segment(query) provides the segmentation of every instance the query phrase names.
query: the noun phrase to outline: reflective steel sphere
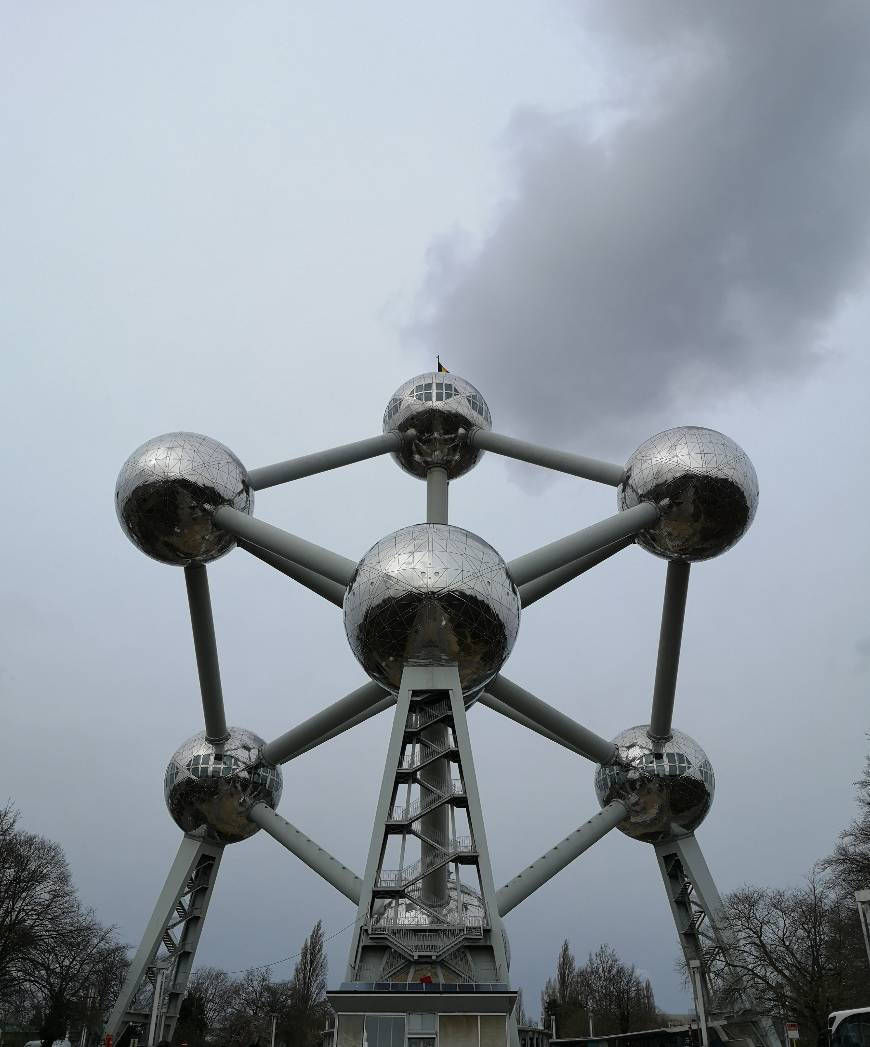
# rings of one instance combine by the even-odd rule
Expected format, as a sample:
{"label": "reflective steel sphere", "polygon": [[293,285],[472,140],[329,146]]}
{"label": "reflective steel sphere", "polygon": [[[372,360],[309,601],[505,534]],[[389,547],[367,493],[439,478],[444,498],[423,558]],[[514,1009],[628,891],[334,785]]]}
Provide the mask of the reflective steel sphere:
{"label": "reflective steel sphere", "polygon": [[744,451],[733,441],[717,431],[699,427],[686,426],[668,430],[649,439],[636,450],[627,463],[624,479],[618,488],[618,504],[621,511],[644,501],[653,501],[663,508],[661,520],[655,527],[638,535],[637,542],[650,552],[670,560],[700,561],[714,557],[735,545],[752,523],[758,505],[759,489],[754,467]]}
{"label": "reflective steel sphere", "polygon": [[228,506],[250,514],[253,510],[254,496],[245,467],[228,448],[214,439],[194,433],[176,432],[157,437],[145,443],[132,454],[121,469],[115,489],[116,511],[124,533],[139,549],[160,562],[176,565],[201,564],[215,560],[235,546],[235,537],[213,525],[212,514],[218,507]]}
{"label": "reflective steel sphere", "polygon": [[245,806],[260,800],[275,809],[282,793],[282,776],[279,768],[265,763],[259,757],[264,740],[252,732],[238,728],[229,728],[229,738],[221,746],[207,742],[203,731],[189,739],[174,753],[167,767],[164,780],[164,797],[172,819],[187,834],[225,844],[247,839],[258,830],[258,826],[246,817]]}
{"label": "reflective steel sphere", "polygon": [[710,809],[715,788],[713,768],[701,747],[686,734],[675,730],[667,742],[654,744],[647,734],[648,725],[640,725],[625,730],[613,739],[618,751],[612,761],[599,767],[595,776],[596,794],[602,807],[614,800],[623,800],[630,814],[618,827],[629,837],[654,844],[688,834],[699,826]]}
{"label": "reflective steel sphere", "polygon": [[468,446],[466,435],[472,428],[491,429],[491,416],[483,397],[472,384],[455,374],[431,372],[417,376],[401,386],[389,401],[384,415],[383,432],[414,433],[406,438],[401,449],[393,455],[404,470],[423,479],[429,469],[436,466],[446,469],[449,479],[454,479],[469,471],[477,462],[482,452]]}
{"label": "reflective steel sphere", "polygon": [[457,664],[464,693],[479,690],[499,671],[511,652],[519,627],[520,605],[518,593],[499,554],[484,540],[460,528],[438,524],[417,524],[395,532],[374,545],[360,562],[344,597],[344,619],[351,650],[372,679],[394,692],[398,690],[405,663],[421,665]]}

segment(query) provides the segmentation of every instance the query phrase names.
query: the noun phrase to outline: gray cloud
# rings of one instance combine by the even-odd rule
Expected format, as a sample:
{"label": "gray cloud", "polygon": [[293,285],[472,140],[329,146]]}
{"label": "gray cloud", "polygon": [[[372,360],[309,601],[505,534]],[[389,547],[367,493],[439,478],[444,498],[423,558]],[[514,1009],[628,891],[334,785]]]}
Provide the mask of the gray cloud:
{"label": "gray cloud", "polygon": [[868,251],[867,197],[870,7],[852,2],[799,6],[784,0],[706,5],[638,0],[583,6],[584,30],[611,47],[621,87],[602,126],[599,106],[565,116],[529,109],[515,112],[505,135],[512,187],[487,238],[474,247],[461,235],[448,235],[431,247],[427,279],[407,334],[441,353],[452,367],[474,379],[502,409],[496,424],[534,422],[536,433],[589,441],[594,454],[621,429],[629,442],[676,411],[673,423],[702,421],[681,408],[740,390],[747,384],[799,373],[821,357],[826,323],[864,274]]}

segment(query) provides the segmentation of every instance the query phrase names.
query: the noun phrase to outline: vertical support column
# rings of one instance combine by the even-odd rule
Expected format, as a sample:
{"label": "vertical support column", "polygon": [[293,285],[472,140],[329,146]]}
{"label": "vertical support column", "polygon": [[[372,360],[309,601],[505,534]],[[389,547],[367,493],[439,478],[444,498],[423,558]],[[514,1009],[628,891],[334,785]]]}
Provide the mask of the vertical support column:
{"label": "vertical support column", "polygon": [[427,486],[427,523],[448,524],[448,477],[445,469],[438,467],[428,469],[426,480]]}
{"label": "vertical support column", "polygon": [[690,960],[689,965],[689,971],[699,1022],[702,1047],[709,1047],[709,1032],[707,1024],[706,1003],[706,985],[700,960]]}
{"label": "vertical support column", "polygon": [[[435,995],[442,985],[504,982],[499,1001],[507,1030],[506,1047],[519,1047],[516,1020],[510,1016],[516,997],[510,990],[506,943],[496,898],[457,666],[405,666],[377,808],[344,987],[329,996],[340,1022],[355,1026],[361,1014],[438,1013],[441,1009]],[[448,761],[449,752],[458,763],[463,788],[442,793],[433,800],[438,808],[445,807],[448,838],[428,842],[422,819],[432,812],[432,789],[421,788],[419,799],[397,804],[397,794],[405,781],[422,786],[422,775],[435,763]],[[441,905],[433,904],[424,886],[427,876],[456,862],[475,868],[481,895],[466,896],[457,882],[457,908],[454,912],[445,896]],[[420,841],[420,859],[416,861],[400,850],[400,869],[384,869],[386,852],[397,835]],[[456,803],[467,807],[470,834],[455,840],[449,811]],[[447,737],[445,748],[434,753],[421,737],[434,726],[444,724]],[[417,995],[400,989],[403,982],[434,977],[433,992]],[[477,1015],[473,988],[464,1002],[470,1015]],[[446,1011],[456,1011],[457,998],[452,992]]]}
{"label": "vertical support column", "polygon": [[162,1005],[164,985],[166,970],[162,967],[157,967],[154,972],[153,994],[147,1039],[147,1047],[155,1047],[158,1041],[159,1035],[158,1028]]}
{"label": "vertical support column", "polygon": [[[448,521],[448,477],[445,468],[435,467],[427,471],[427,522],[446,525]],[[449,866],[444,865],[427,874],[422,883],[424,896],[432,905],[444,905],[448,899]],[[421,822],[422,834],[438,841],[446,841],[449,834],[449,809],[445,804],[424,817]],[[451,782],[449,761],[440,758],[423,770],[420,776],[422,781],[436,791],[443,792],[450,788]],[[422,740],[435,748],[444,748],[448,739],[448,730],[444,724],[436,724],[422,735]],[[424,841],[422,850],[424,863],[432,856],[433,848]]]}
{"label": "vertical support column", "polygon": [[487,842],[480,798],[474,766],[465,708],[458,672],[454,669],[438,671],[451,674],[450,698],[460,764],[468,807],[468,818],[479,856],[479,872],[484,903],[491,929],[492,947],[495,955],[496,969],[499,981],[509,982],[509,972],[505,946],[503,927],[499,911]]}
{"label": "vertical support column", "polygon": [[[468,818],[479,856],[478,868],[484,903],[490,926],[490,942],[495,958],[498,980],[510,985],[509,968],[506,951],[506,938],[496,896],[496,891],[486,836],[481,802],[474,765],[465,707],[458,671],[456,667],[442,672],[451,674],[450,696],[455,735],[459,754],[459,760],[468,806]],[[509,1014],[507,1022],[509,1047],[519,1047],[519,1035],[515,1009]]]}
{"label": "vertical support column", "polygon": [[671,724],[675,697],[690,568],[690,563],[682,561],[672,561],[668,563],[659,642],[649,733],[650,739],[662,741],[671,738]]}
{"label": "vertical support column", "polygon": [[403,679],[394,717],[372,832],[369,851],[365,869],[356,922],[353,929],[345,980],[350,982],[355,980],[360,947],[371,909],[375,883],[385,847],[385,829],[395,793],[395,776],[401,754],[405,729],[410,705],[411,686]]}
{"label": "vertical support column", "polygon": [[207,740],[214,744],[223,743],[228,736],[210,596],[207,572],[205,565],[196,564],[185,567],[185,576],[204,715]]}

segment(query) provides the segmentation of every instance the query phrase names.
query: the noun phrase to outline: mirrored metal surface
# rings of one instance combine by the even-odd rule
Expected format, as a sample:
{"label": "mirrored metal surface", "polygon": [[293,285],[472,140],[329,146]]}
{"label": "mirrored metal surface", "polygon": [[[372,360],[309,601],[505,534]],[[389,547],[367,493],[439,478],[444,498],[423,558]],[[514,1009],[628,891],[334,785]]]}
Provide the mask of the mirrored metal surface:
{"label": "mirrored metal surface", "polygon": [[245,810],[249,804],[260,801],[275,809],[282,793],[282,775],[280,769],[261,760],[260,751],[265,742],[257,735],[245,729],[230,727],[227,741],[218,745],[206,741],[204,731],[191,737],[178,749],[169,762],[164,777],[164,798],[172,818],[185,833],[224,844],[236,842],[248,838],[258,831],[258,826],[247,818]]}
{"label": "mirrored metal surface", "polygon": [[468,446],[465,434],[473,428],[491,429],[491,416],[485,401],[477,389],[469,382],[455,374],[431,372],[416,377],[403,384],[389,400],[383,419],[384,432],[394,431],[405,434],[413,429],[414,435],[404,441],[401,449],[393,456],[404,470],[422,479],[431,467],[440,467],[446,469],[449,479],[454,479],[469,471],[477,462],[482,452]]}
{"label": "mirrored metal surface", "polygon": [[686,734],[675,730],[668,741],[653,743],[647,733],[648,725],[640,725],[625,730],[613,739],[618,751],[613,760],[598,767],[595,777],[596,794],[602,807],[614,800],[623,800],[629,811],[628,818],[619,824],[619,829],[632,838],[655,844],[689,833],[699,826],[710,809],[715,789],[715,778],[711,764],[701,747]]}
{"label": "mirrored metal surface", "polygon": [[656,527],[637,536],[637,542],[647,550],[664,558],[700,561],[716,556],[733,546],[748,529],[755,515],[759,494],[757,476],[749,457],[733,440],[716,431],[699,427],[686,426],[668,430],[649,439],[636,450],[627,463],[625,476],[618,490],[618,505],[621,510],[649,500],[663,507],[662,518]]}
{"label": "mirrored metal surface", "polygon": [[213,525],[212,515],[218,507],[228,506],[250,514],[253,510],[254,497],[245,467],[229,449],[214,439],[196,433],[174,432],[149,440],[132,454],[121,469],[116,485],[115,502],[117,515],[125,534],[139,549],[160,562],[176,565],[211,562],[234,547],[235,537]]}
{"label": "mirrored metal surface", "polygon": [[371,678],[394,692],[398,691],[404,664],[457,664],[464,693],[480,690],[501,668],[512,650],[519,626],[520,604],[518,593],[499,554],[484,540],[460,528],[438,524],[417,524],[393,533],[374,545],[361,560],[347,590],[344,603],[345,628],[352,651]]}

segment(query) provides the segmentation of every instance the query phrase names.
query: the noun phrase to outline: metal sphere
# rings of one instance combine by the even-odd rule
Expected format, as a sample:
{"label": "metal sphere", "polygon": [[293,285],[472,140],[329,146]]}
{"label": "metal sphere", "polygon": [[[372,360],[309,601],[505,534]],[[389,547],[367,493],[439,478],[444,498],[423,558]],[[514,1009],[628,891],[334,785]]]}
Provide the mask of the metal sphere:
{"label": "metal sphere", "polygon": [[511,652],[519,627],[520,599],[502,558],[487,542],[467,531],[443,524],[419,524],[401,529],[378,542],[362,558],[347,589],[344,602],[345,629],[353,653],[372,679],[394,692],[398,691],[404,664],[457,664],[464,693],[478,691],[499,671]]}
{"label": "metal sphere", "polygon": [[249,514],[253,512],[254,497],[246,469],[229,449],[214,439],[196,433],[174,432],[151,439],[135,451],[123,465],[116,484],[115,501],[117,515],[125,534],[139,549],[160,562],[175,565],[203,564],[215,560],[234,547],[235,537],[215,526],[212,517],[217,507],[228,506]]}
{"label": "metal sphere", "polygon": [[647,734],[648,725],[640,725],[625,730],[614,738],[617,751],[613,760],[598,767],[595,777],[596,794],[602,807],[614,800],[622,800],[628,808],[628,817],[618,825],[621,831],[632,838],[655,844],[688,834],[699,826],[710,809],[715,789],[715,779],[713,769],[703,749],[688,735],[675,730],[666,742],[653,742]]}
{"label": "metal sphere", "polygon": [[169,812],[176,823],[186,834],[224,844],[245,840],[259,830],[258,826],[247,818],[245,810],[248,805],[260,801],[275,809],[282,793],[282,775],[279,768],[261,761],[260,751],[265,743],[257,734],[240,728],[229,728],[229,736],[224,743],[217,745],[207,741],[203,731],[190,738],[177,750],[169,762],[164,776],[164,797]]}
{"label": "metal sphere", "polygon": [[491,429],[491,415],[483,397],[471,383],[452,373],[429,372],[416,377],[403,384],[389,400],[383,419],[383,431],[407,434],[400,450],[392,455],[401,467],[418,478],[425,478],[429,469],[435,467],[445,468],[450,480],[467,473],[478,461],[482,452],[471,448],[466,441],[467,434],[472,428]]}
{"label": "metal sphere", "polygon": [[670,560],[700,561],[714,557],[732,547],[748,529],[755,515],[759,494],[757,476],[749,457],[733,440],[716,431],[700,427],[684,426],[665,431],[644,442],[629,459],[623,480],[618,489],[618,506],[622,510],[650,500],[663,509],[661,520],[656,526],[637,535],[637,542],[648,551]]}

